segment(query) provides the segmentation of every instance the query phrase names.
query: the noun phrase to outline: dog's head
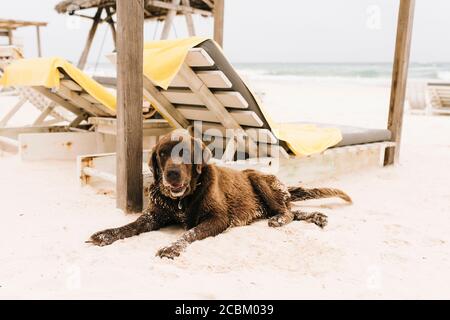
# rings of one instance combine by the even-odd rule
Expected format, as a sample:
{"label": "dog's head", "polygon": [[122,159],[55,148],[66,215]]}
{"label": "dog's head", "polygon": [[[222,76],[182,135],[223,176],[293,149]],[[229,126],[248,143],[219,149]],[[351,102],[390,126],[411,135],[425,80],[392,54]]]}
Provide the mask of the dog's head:
{"label": "dog's head", "polygon": [[149,167],[153,174],[155,182],[160,184],[160,189],[163,194],[173,199],[182,198],[192,193],[195,189],[197,181],[207,163],[211,157],[211,153],[201,140],[193,137],[186,130],[176,130],[162,137],[152,150],[149,162]]}

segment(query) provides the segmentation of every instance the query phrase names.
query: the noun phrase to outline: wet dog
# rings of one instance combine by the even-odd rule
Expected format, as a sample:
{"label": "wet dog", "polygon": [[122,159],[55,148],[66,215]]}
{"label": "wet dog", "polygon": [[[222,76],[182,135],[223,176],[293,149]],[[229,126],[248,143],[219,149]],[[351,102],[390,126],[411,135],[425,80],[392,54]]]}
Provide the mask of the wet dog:
{"label": "wet dog", "polygon": [[158,229],[171,224],[182,224],[187,230],[180,239],[158,251],[157,255],[161,257],[173,258],[179,255],[192,242],[216,235],[231,227],[246,225],[257,219],[267,218],[270,227],[280,227],[294,220],[303,220],[324,227],[327,222],[327,216],[317,212],[309,213],[291,210],[291,202],[312,199],[338,197],[350,203],[352,199],[341,190],[326,188],[307,189],[300,187],[287,187],[273,175],[264,174],[255,170],[239,171],[210,164],[211,152],[201,141],[186,133],[165,135],[152,150],[149,165],[154,177],[154,181],[150,188],[149,206],[136,221],[121,227],[101,231],[92,235],[88,242],[101,246],[109,245],[115,241]]}

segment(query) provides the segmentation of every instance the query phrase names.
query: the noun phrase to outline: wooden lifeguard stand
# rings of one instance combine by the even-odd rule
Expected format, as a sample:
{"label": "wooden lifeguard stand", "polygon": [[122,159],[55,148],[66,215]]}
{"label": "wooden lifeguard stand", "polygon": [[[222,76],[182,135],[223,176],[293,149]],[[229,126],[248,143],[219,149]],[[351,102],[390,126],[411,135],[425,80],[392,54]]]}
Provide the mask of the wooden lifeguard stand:
{"label": "wooden lifeguard stand", "polygon": [[[163,27],[159,38],[164,40],[168,38],[173,25],[173,20],[176,15],[182,15],[185,17],[187,29],[189,36],[195,36],[196,34],[193,15],[199,15],[205,17],[210,17],[214,16],[214,39],[221,45],[223,41],[223,0],[164,0],[160,1],[149,0],[141,2],[144,21],[163,21]],[[117,5],[116,0],[64,0],[56,5],[55,10],[59,13],[73,15],[85,18],[92,20],[92,25],[88,34],[85,46],[78,63],[78,67],[82,69],[85,67],[91,46],[99,24],[103,23],[107,23],[111,26],[112,35],[115,47],[117,48],[117,36],[116,25]],[[89,9],[96,9],[95,13],[92,17],[83,12]]]}
{"label": "wooden lifeguard stand", "polygon": [[20,20],[0,19],[0,37],[8,37],[8,45],[13,45],[14,39],[14,35],[13,33],[16,29],[24,27],[36,27],[37,50],[39,58],[42,54],[41,40],[40,31],[40,27],[48,26],[46,22],[42,22],[24,21]]}

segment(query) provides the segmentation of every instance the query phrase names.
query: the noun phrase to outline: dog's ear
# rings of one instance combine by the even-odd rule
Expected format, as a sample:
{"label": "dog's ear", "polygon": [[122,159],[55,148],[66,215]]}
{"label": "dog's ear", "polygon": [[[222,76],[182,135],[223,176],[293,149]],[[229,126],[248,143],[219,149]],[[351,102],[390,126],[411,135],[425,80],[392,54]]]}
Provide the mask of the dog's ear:
{"label": "dog's ear", "polygon": [[150,152],[150,153],[149,161],[148,162],[149,168],[153,175],[155,181],[157,180],[159,173],[159,166],[157,162],[157,150],[156,145],[155,148],[154,146]]}
{"label": "dog's ear", "polygon": [[207,165],[207,164],[210,160],[212,156],[212,154],[208,147],[199,139],[197,138],[193,138],[194,144],[194,164],[196,168],[197,174],[201,174],[203,167]]}

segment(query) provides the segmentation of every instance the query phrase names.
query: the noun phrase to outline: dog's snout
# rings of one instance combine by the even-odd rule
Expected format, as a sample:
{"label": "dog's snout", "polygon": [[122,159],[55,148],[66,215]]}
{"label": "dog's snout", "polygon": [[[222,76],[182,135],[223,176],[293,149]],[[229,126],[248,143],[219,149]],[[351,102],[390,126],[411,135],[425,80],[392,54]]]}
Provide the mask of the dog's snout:
{"label": "dog's snout", "polygon": [[181,173],[179,169],[173,168],[168,170],[166,175],[168,180],[171,182],[178,182],[180,180],[181,174]]}

